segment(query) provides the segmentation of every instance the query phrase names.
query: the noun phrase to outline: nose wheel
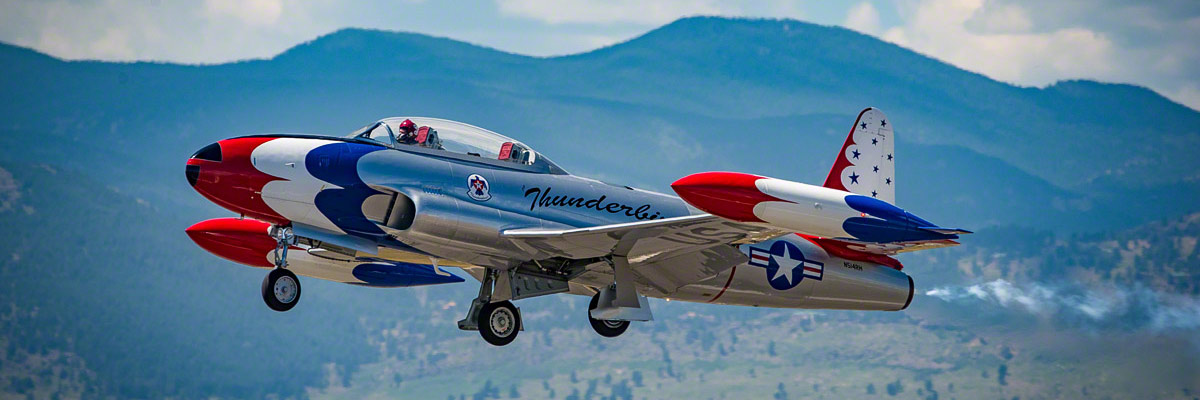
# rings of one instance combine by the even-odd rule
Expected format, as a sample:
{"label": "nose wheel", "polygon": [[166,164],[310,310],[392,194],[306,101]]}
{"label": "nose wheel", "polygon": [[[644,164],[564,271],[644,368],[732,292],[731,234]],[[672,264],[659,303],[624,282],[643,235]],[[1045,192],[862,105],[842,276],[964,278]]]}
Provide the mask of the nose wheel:
{"label": "nose wheel", "polygon": [[276,311],[283,312],[292,309],[298,302],[301,292],[301,287],[297,276],[289,270],[281,268],[277,268],[270,271],[264,279],[261,287],[263,298],[268,307]]}
{"label": "nose wheel", "polygon": [[588,313],[588,317],[591,327],[600,335],[606,337],[617,337],[626,331],[630,325],[630,321],[614,320],[603,320],[592,318],[590,311],[596,309],[598,305],[600,294],[598,293],[592,297],[589,304]]}

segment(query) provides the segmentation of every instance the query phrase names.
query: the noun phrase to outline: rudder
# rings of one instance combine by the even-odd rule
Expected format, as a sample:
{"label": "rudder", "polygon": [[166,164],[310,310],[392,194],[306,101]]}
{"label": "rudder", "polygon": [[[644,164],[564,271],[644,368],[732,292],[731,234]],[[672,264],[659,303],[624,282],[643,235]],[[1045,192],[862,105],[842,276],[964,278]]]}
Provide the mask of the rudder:
{"label": "rudder", "polygon": [[873,108],[867,108],[860,113],[849,133],[824,183],[825,187],[873,197],[895,205],[894,140],[892,125],[881,110]]}

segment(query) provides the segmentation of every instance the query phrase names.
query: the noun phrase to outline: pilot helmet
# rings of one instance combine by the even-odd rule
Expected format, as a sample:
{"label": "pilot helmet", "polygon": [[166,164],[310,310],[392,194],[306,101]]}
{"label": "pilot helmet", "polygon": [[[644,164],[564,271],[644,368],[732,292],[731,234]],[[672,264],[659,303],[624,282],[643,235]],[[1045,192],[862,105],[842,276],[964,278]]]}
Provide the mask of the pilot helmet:
{"label": "pilot helmet", "polygon": [[414,122],[409,119],[407,119],[400,123],[398,127],[400,131],[407,132],[411,132],[416,130],[416,126]]}

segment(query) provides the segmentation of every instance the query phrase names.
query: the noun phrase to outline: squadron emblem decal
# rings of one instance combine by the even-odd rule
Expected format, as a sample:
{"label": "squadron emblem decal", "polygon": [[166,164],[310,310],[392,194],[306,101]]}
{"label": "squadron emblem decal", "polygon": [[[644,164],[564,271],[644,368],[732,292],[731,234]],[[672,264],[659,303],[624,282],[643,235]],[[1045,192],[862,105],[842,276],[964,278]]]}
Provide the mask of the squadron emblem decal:
{"label": "squadron emblem decal", "polygon": [[478,174],[473,174],[467,177],[468,190],[467,195],[474,200],[479,201],[486,201],[490,199],[490,186],[487,180],[482,176]]}

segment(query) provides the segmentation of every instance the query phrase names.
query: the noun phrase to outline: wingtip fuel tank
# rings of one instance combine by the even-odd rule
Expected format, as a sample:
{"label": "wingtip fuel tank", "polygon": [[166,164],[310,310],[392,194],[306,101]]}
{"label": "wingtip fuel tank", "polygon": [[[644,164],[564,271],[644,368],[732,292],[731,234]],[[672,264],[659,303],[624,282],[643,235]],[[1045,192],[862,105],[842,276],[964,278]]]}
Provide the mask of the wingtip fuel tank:
{"label": "wingtip fuel tank", "polygon": [[[436,266],[388,260],[371,257],[362,257],[310,248],[303,244],[297,244],[289,247],[291,254],[288,258],[288,268],[298,274],[340,282],[369,286],[388,287],[403,287],[462,282],[466,280]],[[271,223],[251,219],[231,218],[218,218],[199,222],[186,229],[187,235],[200,247],[220,257],[249,266],[269,268],[274,267],[273,256],[277,241],[270,235]]]}
{"label": "wingtip fuel tank", "polygon": [[957,238],[956,230],[932,229],[935,225],[882,200],[835,189],[749,174],[730,172],[704,172],[686,176],[673,183],[672,187],[681,198],[693,206],[717,216],[741,222],[760,223],[785,230],[824,237],[852,239],[865,242],[886,243],[911,241],[947,240]]}

